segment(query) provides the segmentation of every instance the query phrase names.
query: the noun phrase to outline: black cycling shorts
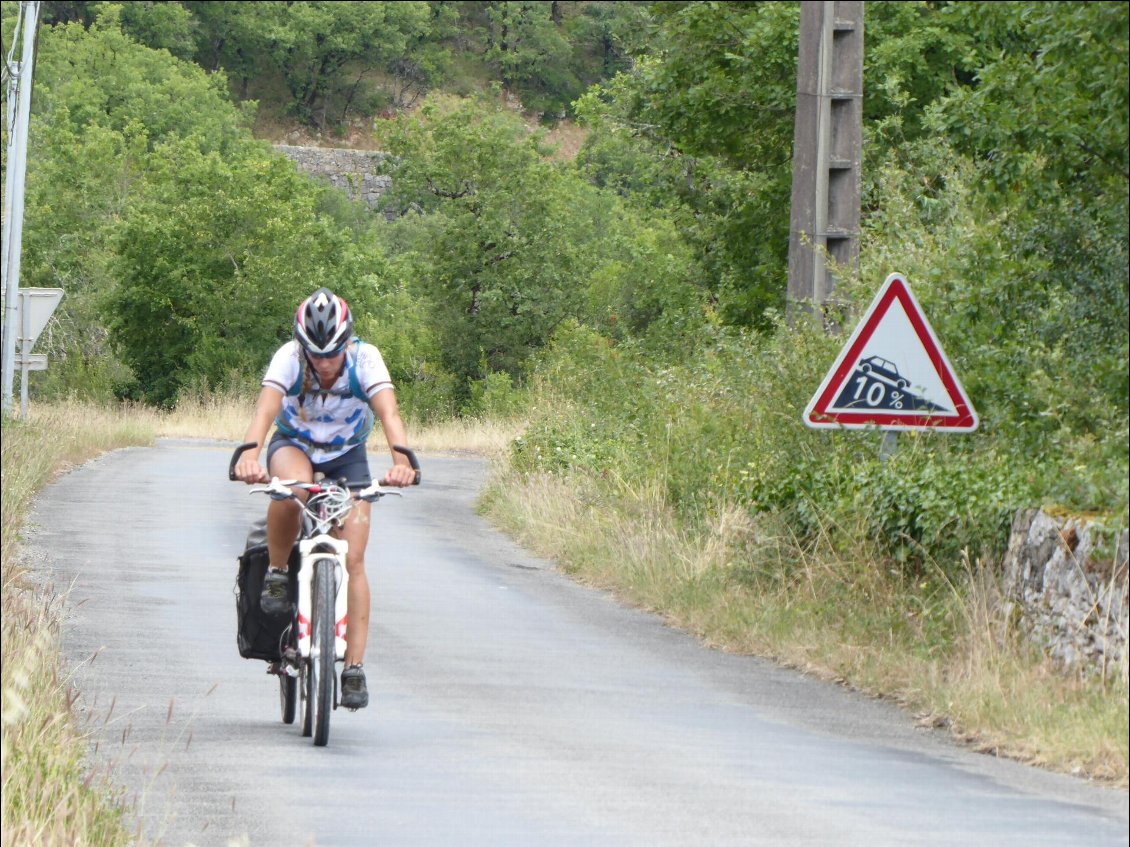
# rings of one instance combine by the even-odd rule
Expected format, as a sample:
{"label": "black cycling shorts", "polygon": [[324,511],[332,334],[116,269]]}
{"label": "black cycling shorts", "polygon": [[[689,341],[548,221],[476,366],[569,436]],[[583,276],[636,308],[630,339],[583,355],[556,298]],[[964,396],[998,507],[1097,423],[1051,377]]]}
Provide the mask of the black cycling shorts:
{"label": "black cycling shorts", "polygon": [[[335,481],[343,479],[347,480],[347,487],[351,489],[359,489],[367,487],[372,483],[372,479],[364,444],[358,444],[340,456],[325,462],[311,462],[314,473],[323,473],[326,479]],[[267,464],[269,469],[272,456],[280,447],[289,446],[296,447],[308,456],[307,448],[300,440],[289,438],[276,430],[268,445]]]}

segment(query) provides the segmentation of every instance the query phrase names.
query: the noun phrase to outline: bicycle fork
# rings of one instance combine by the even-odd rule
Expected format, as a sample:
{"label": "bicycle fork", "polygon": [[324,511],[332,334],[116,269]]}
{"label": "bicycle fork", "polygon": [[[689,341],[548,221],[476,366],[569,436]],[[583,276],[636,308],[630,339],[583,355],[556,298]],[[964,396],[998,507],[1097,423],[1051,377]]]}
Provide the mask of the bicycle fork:
{"label": "bicycle fork", "polygon": [[[312,563],[318,559],[332,559],[334,563],[335,584],[334,641],[335,660],[344,661],[346,645],[348,586],[348,574],[344,565],[349,544],[343,539],[324,538],[308,539],[298,542],[302,561]],[[313,566],[302,566],[298,573],[298,591],[297,644],[299,655],[304,658],[310,657],[312,644],[310,615],[312,603]]]}

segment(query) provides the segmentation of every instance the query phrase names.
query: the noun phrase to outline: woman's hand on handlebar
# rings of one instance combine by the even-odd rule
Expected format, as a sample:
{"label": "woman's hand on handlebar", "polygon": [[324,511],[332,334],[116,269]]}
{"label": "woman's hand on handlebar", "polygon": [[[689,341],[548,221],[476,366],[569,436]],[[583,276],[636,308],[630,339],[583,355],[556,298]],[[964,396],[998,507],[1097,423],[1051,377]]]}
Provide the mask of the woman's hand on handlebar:
{"label": "woman's hand on handlebar", "polygon": [[245,455],[236,464],[234,470],[235,478],[248,484],[270,483],[270,477],[266,470],[259,462],[256,458]]}
{"label": "woman's hand on handlebar", "polygon": [[382,480],[380,485],[395,487],[407,487],[413,485],[416,479],[416,472],[413,468],[406,464],[396,463],[391,467]]}

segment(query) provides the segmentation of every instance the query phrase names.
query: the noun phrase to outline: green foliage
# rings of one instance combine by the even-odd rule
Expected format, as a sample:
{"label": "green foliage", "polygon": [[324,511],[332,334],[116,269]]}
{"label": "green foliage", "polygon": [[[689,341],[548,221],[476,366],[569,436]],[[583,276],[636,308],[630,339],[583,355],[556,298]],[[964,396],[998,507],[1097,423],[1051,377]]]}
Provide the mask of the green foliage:
{"label": "green foliage", "polygon": [[[868,161],[864,191],[865,232],[860,279],[844,279],[841,295],[856,311],[868,302],[876,284],[894,269],[907,274],[981,414],[982,430],[971,437],[908,436],[892,460],[879,461],[877,433],[813,433],[800,424],[801,407],[833,359],[838,343],[800,327],[774,325],[764,300],[735,322],[772,327],[764,339],[701,330],[676,364],[637,343],[615,345],[583,331],[563,334],[535,372],[534,422],[514,452],[518,468],[571,471],[636,489],[657,477],[677,510],[692,521],[709,512],[713,498],[743,502],[755,514],[776,516],[804,545],[826,537],[851,548],[877,541],[884,554],[915,572],[929,560],[956,574],[963,554],[999,553],[1011,510],[1035,503],[1124,515],[1127,508],[1127,205],[1125,168],[1126,50],[1088,60],[1091,50],[1124,43],[1126,8],[1115,4],[949,4],[868,4],[868,98],[865,108]],[[740,317],[740,286],[723,284],[733,221],[768,220],[783,186],[763,171],[765,158],[787,138],[760,103],[785,102],[787,73],[771,78],[775,55],[766,33],[788,36],[771,18],[793,13],[743,4],[708,4],[727,25],[711,29],[706,4],[673,4],[660,14],[659,51],[577,107],[595,129],[578,162],[586,175],[646,208],[696,212],[690,233],[727,323]],[[1044,83],[1069,103],[1067,121],[1029,109]],[[767,55],[757,84],[743,92],[737,67],[754,55],[756,43]],[[744,187],[739,204],[715,205],[728,179]],[[1103,104],[1086,115],[1073,107],[1091,100]],[[1082,47],[1079,61],[1066,55],[1075,41]],[[746,105],[733,113],[725,106],[744,97]],[[746,271],[747,295],[758,290]],[[1005,121],[994,121],[998,99]]]}
{"label": "green foliage", "polygon": [[213,388],[261,372],[264,355],[290,336],[293,305],[322,284],[350,300],[361,314],[367,312],[382,263],[378,256],[362,251],[330,221],[313,214],[313,188],[286,160],[251,142],[225,157],[199,151],[190,141],[161,145],[150,156],[149,190],[133,204],[121,235],[115,268],[120,281],[108,308],[115,341],[136,376],[138,395],[151,402],[170,404],[190,381],[203,379]]}
{"label": "green foliage", "polygon": [[127,3],[113,4],[102,2],[93,4],[98,16],[104,15],[106,7],[114,4],[120,8],[114,13],[120,15],[122,31],[137,42],[151,48],[168,50],[172,55],[185,60],[193,60],[195,53],[195,22],[191,13],[183,4],[174,2],[157,2],[153,0],[133,0]]}
{"label": "green foliage", "polygon": [[510,374],[503,372],[488,373],[484,378],[470,382],[470,398],[466,405],[460,410],[462,415],[473,417],[480,417],[497,420],[518,417],[523,413],[528,397],[523,390],[516,388]]}
{"label": "green foliage", "polygon": [[224,75],[209,75],[197,66],[173,58],[167,52],[142,47],[121,30],[119,5],[109,4],[99,7],[99,16],[89,31],[77,24],[46,28],[41,32],[35,80],[37,101],[34,116],[52,130],[64,120],[77,135],[94,125],[123,133],[132,122],[142,127],[152,145],[169,137],[197,136],[202,149],[219,150],[247,135],[250,115],[230,103]]}
{"label": "green foliage", "polygon": [[427,102],[417,115],[381,127],[382,144],[395,155],[393,189],[386,201],[394,208],[420,210],[403,217],[396,236],[406,261],[412,261],[413,285],[427,300],[445,368],[463,379],[478,379],[502,370],[517,378],[528,355],[542,345],[564,319],[583,316],[640,329],[673,308],[685,319],[685,306],[695,301],[687,280],[688,268],[678,234],[661,220],[649,227],[610,194],[596,190],[573,173],[542,158],[538,139],[510,111],[469,101],[440,100]]}
{"label": "green foliage", "polygon": [[1058,184],[1063,190],[1103,193],[1112,190],[1124,195],[1130,170],[1130,128],[1126,119],[1130,106],[1127,82],[1130,67],[1126,45],[1130,39],[1130,8],[1123,2],[1036,3],[950,3],[939,15],[950,26],[977,35],[976,84],[959,88],[933,116],[932,125],[986,161],[982,172],[1001,189],[1027,188],[1037,181],[1045,191]]}
{"label": "green foliage", "polygon": [[427,4],[422,2],[325,2],[313,0],[309,2],[260,2],[256,4],[260,17],[262,48],[287,84],[297,116],[306,122],[325,127],[325,111],[331,98],[342,95],[351,83],[346,67],[356,67],[358,72],[384,67],[405,55],[409,42],[416,39],[429,22],[430,16]]}
{"label": "green foliage", "polygon": [[616,188],[647,207],[661,207],[675,218],[694,250],[707,288],[718,301],[721,318],[729,324],[765,326],[766,311],[784,306],[789,218],[779,210],[787,208],[791,182],[792,123],[796,82],[797,9],[794,4],[695,3],[658,5],[656,34],[647,44],[647,56],[637,61],[629,72],[577,102],[578,113],[594,130],[578,161],[600,184]]}
{"label": "green foliage", "polygon": [[21,277],[24,286],[63,287],[65,295],[37,348],[53,358],[50,371],[32,375],[34,394],[109,397],[109,388],[129,375],[113,354],[101,312],[102,302],[115,285],[115,244],[131,201],[146,181],[147,157],[154,144],[191,137],[200,150],[225,151],[248,134],[246,115],[229,101],[222,76],[209,77],[200,68],[133,42],[118,25],[121,7],[104,5],[89,31],[77,23],[42,28],[39,35],[25,207],[24,250]]}
{"label": "green foliage", "polygon": [[[839,340],[776,319],[784,304],[798,9],[793,3],[187,3],[146,15],[143,4],[54,4],[41,43],[40,97],[25,268],[34,285],[64,284],[69,295],[48,340],[67,362],[50,375],[52,390],[111,384],[123,374],[107,353],[112,342],[135,371],[134,393],[168,404],[185,385],[217,384],[261,371],[263,351],[287,336],[290,304],[322,281],[352,298],[362,334],[381,347],[413,416],[516,413],[531,380],[531,428],[515,450],[519,467],[582,471],[611,485],[661,482],[673,506],[690,521],[706,518],[720,499],[778,518],[805,540],[832,527],[845,538],[877,538],[884,553],[913,570],[932,557],[952,566],[963,551],[993,550],[1008,509],[1035,501],[1117,513],[1126,509],[1128,369],[1127,7],[1118,3],[866,3],[864,235],[860,277],[841,280],[846,326],[892,269],[906,273],[982,417],[973,437],[905,437],[894,459],[878,462],[876,433],[815,433],[800,425],[800,410],[834,356]],[[187,32],[204,67],[229,73],[240,96],[285,88],[301,120],[328,128],[360,110],[404,107],[460,67],[468,93],[497,80],[547,120],[574,109],[590,132],[575,166],[550,160],[538,134],[500,104],[431,96],[413,116],[379,122],[379,142],[394,154],[393,222],[373,223],[344,201],[318,191],[247,138],[247,115],[226,101],[226,82],[136,41],[180,52]],[[96,327],[100,314],[113,314],[113,337]]]}
{"label": "green foliage", "polygon": [[956,573],[966,547],[974,554],[999,552],[1012,510],[1029,503],[1037,491],[1032,466],[1002,452],[987,438],[958,441],[938,435],[907,436],[893,460],[880,461],[878,433],[831,433],[808,430],[800,421],[808,393],[797,387],[816,385],[835,352],[836,343],[807,329],[781,329],[769,341],[715,332],[698,351],[666,366],[638,349],[613,344],[580,327],[562,331],[534,375],[531,426],[515,446],[514,461],[517,469],[576,472],[634,490],[659,483],[676,509],[691,521],[708,517],[717,502],[741,502],[754,514],[776,514],[802,544],[813,543],[833,529],[846,544],[874,544],[912,572],[918,572],[929,559]]}

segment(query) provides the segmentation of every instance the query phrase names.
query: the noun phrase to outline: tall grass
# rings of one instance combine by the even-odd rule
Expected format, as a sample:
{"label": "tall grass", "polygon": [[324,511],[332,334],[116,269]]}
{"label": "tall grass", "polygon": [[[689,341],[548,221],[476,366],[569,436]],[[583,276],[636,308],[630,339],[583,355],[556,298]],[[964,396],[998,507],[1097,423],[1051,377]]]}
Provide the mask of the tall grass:
{"label": "tall grass", "polygon": [[964,573],[955,578],[938,569],[913,578],[876,550],[857,545],[846,552],[835,544],[848,528],[827,526],[815,541],[800,542],[783,523],[730,504],[715,504],[711,519],[691,528],[667,502],[662,480],[647,486],[599,483],[584,475],[522,474],[504,470],[494,476],[483,502],[487,514],[531,549],[555,559],[575,577],[656,612],[714,646],[763,656],[901,703],[926,724],[948,727],[954,735],[979,749],[1121,785],[1127,785],[1128,731],[1127,691],[1122,681],[1063,676],[1027,645],[1012,636],[994,569],[967,560]]}
{"label": "tall grass", "polygon": [[125,845],[133,842],[106,775],[90,770],[84,761],[85,743],[70,711],[75,696],[60,672],[59,642],[61,598],[48,587],[42,587],[20,566],[17,555],[20,527],[35,495],[54,474],[111,448],[151,443],[155,430],[155,415],[134,409],[111,410],[85,405],[65,404],[37,411],[30,421],[3,420],[1,488],[2,510],[2,661],[0,675],[3,695],[2,740],[2,832],[4,844],[67,845]]}
{"label": "tall grass", "polygon": [[[199,438],[238,441],[243,438],[255,406],[255,397],[228,393],[202,393],[181,398],[174,412],[154,413],[156,434],[163,437],[182,438]],[[409,410],[401,410],[405,416],[410,444],[417,452],[430,453],[452,452],[491,456],[503,454],[524,426],[522,420],[505,418],[456,418],[423,422],[413,420]],[[371,452],[387,453],[387,447],[379,431],[369,440],[368,447]]]}

